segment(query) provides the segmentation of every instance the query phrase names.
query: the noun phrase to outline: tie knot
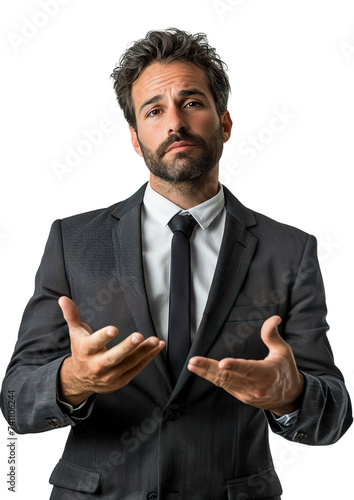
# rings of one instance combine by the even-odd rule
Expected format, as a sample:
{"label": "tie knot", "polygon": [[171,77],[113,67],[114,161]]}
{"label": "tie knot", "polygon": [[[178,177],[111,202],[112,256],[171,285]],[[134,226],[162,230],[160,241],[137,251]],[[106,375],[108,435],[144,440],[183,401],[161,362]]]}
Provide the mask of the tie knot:
{"label": "tie knot", "polygon": [[176,214],[170,221],[168,225],[172,232],[180,231],[184,233],[189,239],[191,236],[194,228],[197,222],[191,214],[183,215]]}

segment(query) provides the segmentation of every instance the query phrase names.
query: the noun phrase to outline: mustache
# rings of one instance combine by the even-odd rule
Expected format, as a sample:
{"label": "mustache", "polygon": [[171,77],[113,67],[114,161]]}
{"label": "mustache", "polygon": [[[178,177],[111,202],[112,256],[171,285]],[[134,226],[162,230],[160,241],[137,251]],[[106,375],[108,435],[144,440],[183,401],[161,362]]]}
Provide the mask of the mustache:
{"label": "mustache", "polygon": [[202,137],[186,132],[178,132],[180,133],[173,134],[165,141],[160,145],[156,151],[157,156],[160,158],[164,157],[166,151],[170,146],[176,142],[185,141],[202,148],[206,148],[206,141]]}

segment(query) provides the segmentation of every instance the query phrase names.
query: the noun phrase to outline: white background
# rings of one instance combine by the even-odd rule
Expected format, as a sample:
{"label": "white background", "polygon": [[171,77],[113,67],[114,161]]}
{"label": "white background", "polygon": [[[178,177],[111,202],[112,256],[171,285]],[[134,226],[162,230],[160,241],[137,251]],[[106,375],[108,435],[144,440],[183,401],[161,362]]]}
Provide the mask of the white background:
{"label": "white background", "polygon": [[[34,278],[53,219],[110,205],[129,196],[148,178],[147,169],[130,144],[128,128],[116,105],[110,75],[121,54],[129,43],[144,36],[147,31],[173,26],[193,32],[204,31],[228,66],[233,91],[229,107],[234,123],[232,138],[223,151],[221,179],[245,205],[276,219],[301,228],[318,237],[320,260],[326,287],[331,341],[337,363],[343,372],[350,392],[354,396],[353,337],[353,199],[352,195],[354,90],[354,3],[350,0],[223,0],[137,1],[123,2],[116,0],[19,0],[1,3],[1,78],[0,82],[1,136],[0,256],[1,264],[1,378],[11,357],[23,309],[33,291]],[[271,435],[274,460],[284,488],[283,500],[348,498],[352,493],[354,429],[352,427],[340,442],[330,447],[314,448],[290,443]],[[7,425],[1,416],[0,435],[0,497],[45,500],[50,496],[49,476],[62,452],[68,428],[42,434],[17,436],[17,493],[7,492]],[[76,166],[59,175],[53,167],[60,162],[63,166],[72,147],[86,154],[76,158]],[[104,126],[101,144],[84,149],[85,133]],[[281,111],[289,116],[282,130],[272,134],[269,128],[272,118]],[[239,147],[255,136],[261,147],[252,154]]]}

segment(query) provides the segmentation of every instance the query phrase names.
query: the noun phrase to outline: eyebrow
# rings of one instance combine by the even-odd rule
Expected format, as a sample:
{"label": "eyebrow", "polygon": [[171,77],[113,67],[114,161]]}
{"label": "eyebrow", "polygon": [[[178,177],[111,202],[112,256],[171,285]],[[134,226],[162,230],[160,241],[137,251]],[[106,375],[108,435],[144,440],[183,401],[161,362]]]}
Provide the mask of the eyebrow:
{"label": "eyebrow", "polygon": [[[183,97],[188,97],[194,95],[199,95],[205,98],[207,98],[206,94],[200,90],[195,88],[191,89],[188,89],[182,90],[178,92],[178,96]],[[163,99],[163,95],[162,94],[158,94],[149,99],[142,104],[139,110],[140,114],[144,108],[159,101]]]}

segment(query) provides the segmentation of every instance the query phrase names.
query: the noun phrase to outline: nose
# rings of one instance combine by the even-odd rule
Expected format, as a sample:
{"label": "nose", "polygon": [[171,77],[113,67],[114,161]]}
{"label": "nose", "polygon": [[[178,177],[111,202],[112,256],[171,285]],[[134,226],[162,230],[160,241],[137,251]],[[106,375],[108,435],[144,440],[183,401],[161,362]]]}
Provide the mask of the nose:
{"label": "nose", "polygon": [[169,109],[168,113],[167,128],[168,135],[179,132],[180,131],[187,131],[188,127],[187,122],[182,110],[177,106],[174,106]]}

